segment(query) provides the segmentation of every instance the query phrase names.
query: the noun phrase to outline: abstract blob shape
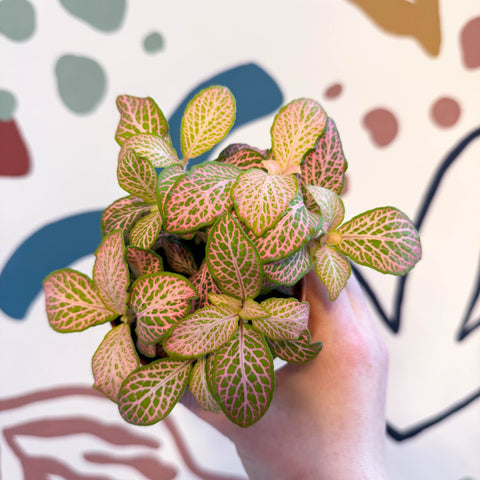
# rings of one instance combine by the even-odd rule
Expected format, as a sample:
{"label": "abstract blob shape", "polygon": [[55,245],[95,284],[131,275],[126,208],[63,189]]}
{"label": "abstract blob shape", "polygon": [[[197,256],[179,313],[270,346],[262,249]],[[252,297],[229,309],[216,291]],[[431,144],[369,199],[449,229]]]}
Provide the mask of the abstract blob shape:
{"label": "abstract blob shape", "polygon": [[165,43],[163,36],[157,32],[152,32],[146,36],[143,42],[143,46],[146,52],[151,53],[155,53],[164,49]]}
{"label": "abstract blob shape", "polygon": [[342,92],[343,90],[343,85],[339,83],[335,83],[330,86],[325,90],[324,95],[326,98],[331,99],[337,98]]}
{"label": "abstract blob shape", "polygon": [[56,62],[55,71],[58,91],[63,102],[67,107],[75,113],[82,114],[90,113],[97,107],[104,96],[106,91],[106,75],[100,65],[94,60],[90,58],[71,55],[64,55]]}
{"label": "abstract blob shape", "polygon": [[439,14],[439,0],[425,0],[412,2],[411,0],[348,0],[361,8],[379,27],[391,34],[409,36],[415,38],[429,55],[438,56],[440,50],[441,38],[441,28]]}
{"label": "abstract blob shape", "polygon": [[390,144],[394,140],[398,133],[399,125],[395,115],[390,110],[383,108],[377,108],[368,112],[363,118],[363,126],[370,132],[371,138],[374,144],[379,147],[384,147]]}
{"label": "abstract blob shape", "polygon": [[21,176],[25,175],[30,171],[31,165],[29,152],[14,119],[6,122],[0,120],[0,176]]}
{"label": "abstract blob shape", "polygon": [[0,33],[2,33],[11,40],[16,41],[22,41],[26,40],[33,35],[36,25],[36,18],[34,8],[30,2],[26,0],[4,0],[0,2]]}
{"label": "abstract blob shape", "polygon": [[479,68],[480,66],[480,17],[475,17],[466,23],[461,32],[460,37],[460,42],[463,62],[466,68],[470,69]]}
{"label": "abstract blob shape", "polygon": [[126,0],[60,0],[61,4],[69,13],[88,24],[95,29],[105,32],[111,32],[120,28],[125,17],[126,5]]}
{"label": "abstract blob shape", "polygon": [[0,90],[0,120],[5,122],[11,120],[15,111],[17,104],[16,98],[11,92],[4,90]]}
{"label": "abstract blob shape", "polygon": [[443,97],[436,100],[432,106],[430,113],[433,121],[437,125],[441,127],[450,127],[454,125],[458,120],[460,116],[461,112],[461,108],[457,101],[452,98],[448,97]]}

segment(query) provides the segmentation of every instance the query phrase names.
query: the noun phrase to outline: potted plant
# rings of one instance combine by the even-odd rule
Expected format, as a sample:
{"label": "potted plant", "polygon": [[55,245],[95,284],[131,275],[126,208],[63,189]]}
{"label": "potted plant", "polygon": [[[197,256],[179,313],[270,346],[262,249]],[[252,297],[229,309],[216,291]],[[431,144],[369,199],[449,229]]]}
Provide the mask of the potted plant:
{"label": "potted plant", "polygon": [[68,268],[53,272],[44,281],[47,314],[51,327],[60,332],[74,332],[111,321],[112,326],[93,356],[92,365],[96,388],[116,403],[123,418],[132,424],[149,425],[164,419],[188,387],[201,406],[209,411],[223,411],[231,421],[245,428],[259,420],[268,408],[274,391],[274,356],[295,364],[309,361],[319,353],[322,343],[312,343],[308,331],[309,303],[300,300],[294,289],[312,267],[335,300],[351,275],[350,260],[393,275],[405,275],[422,256],[419,235],[407,216],[392,206],[372,209],[345,222],[341,195],[347,166],[336,125],[316,101],[304,98],[291,101],[276,114],[271,129],[271,149],[263,150],[244,144],[233,144],[224,149],[217,158],[189,168],[189,161],[211,149],[227,135],[235,120],[235,101],[228,88],[213,85],[197,94],[186,107],[181,126],[181,155],[172,147],[167,120],[153,99],[122,95],[116,100],[121,116],[116,135],[120,148],[117,172],[119,185],[129,194],[106,207],[102,219],[103,239],[97,251],[92,278]]}

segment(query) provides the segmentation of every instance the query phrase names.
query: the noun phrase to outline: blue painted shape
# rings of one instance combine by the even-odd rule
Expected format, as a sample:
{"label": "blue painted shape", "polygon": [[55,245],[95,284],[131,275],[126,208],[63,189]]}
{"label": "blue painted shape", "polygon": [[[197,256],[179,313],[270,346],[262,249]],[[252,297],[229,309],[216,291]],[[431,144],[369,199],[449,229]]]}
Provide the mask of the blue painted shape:
{"label": "blue painted shape", "polygon": [[[20,245],[8,261],[0,275],[0,308],[13,319],[24,319],[31,304],[42,288],[42,280],[52,271],[66,267],[82,257],[93,253],[101,241],[100,222],[102,211],[92,211],[53,222],[41,228]],[[225,85],[234,93],[237,103],[237,117],[232,131],[240,126],[269,114],[278,109],[283,101],[283,96],[275,81],[257,65],[251,63],[235,67],[211,78],[199,85],[190,92],[176,109],[170,120],[172,139],[179,152],[180,139],[179,135],[181,118],[188,101],[199,91],[209,85]],[[206,159],[205,155],[195,159],[197,163]]]}
{"label": "blue painted shape", "polygon": [[101,232],[100,223],[102,211],[93,211],[72,216],[48,224],[37,231],[19,246],[11,257],[0,275],[0,305],[3,311],[12,318],[19,319],[24,318],[30,305],[42,288],[42,281],[50,272],[65,267],[84,256],[91,254],[95,251],[101,240]]}

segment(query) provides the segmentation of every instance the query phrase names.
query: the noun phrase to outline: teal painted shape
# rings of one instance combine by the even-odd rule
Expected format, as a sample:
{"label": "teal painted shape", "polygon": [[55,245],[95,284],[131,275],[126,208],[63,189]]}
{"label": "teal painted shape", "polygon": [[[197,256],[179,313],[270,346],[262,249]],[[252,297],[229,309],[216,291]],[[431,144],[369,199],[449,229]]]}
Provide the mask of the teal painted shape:
{"label": "teal painted shape", "polygon": [[56,63],[55,69],[58,91],[63,102],[69,109],[75,113],[82,114],[91,113],[98,105],[106,93],[106,75],[102,67],[94,60],[90,58],[71,55],[64,55]]}
{"label": "teal painted shape", "polygon": [[16,109],[17,103],[15,96],[11,92],[4,90],[0,90],[0,121],[10,121],[13,117],[14,113]]}
{"label": "teal painted shape", "polygon": [[4,34],[8,39],[15,41],[22,41],[26,40],[32,36],[36,27],[36,17],[34,8],[30,2],[26,0],[4,0],[0,2],[0,32]]}
{"label": "teal painted shape", "polygon": [[95,29],[105,32],[111,32],[119,29],[123,22],[126,10],[126,0],[60,0],[61,5],[72,15],[88,24]]}
{"label": "teal painted shape", "polygon": [[165,43],[163,36],[157,32],[152,32],[145,37],[143,44],[145,51],[149,53],[155,53],[160,51],[164,49]]}

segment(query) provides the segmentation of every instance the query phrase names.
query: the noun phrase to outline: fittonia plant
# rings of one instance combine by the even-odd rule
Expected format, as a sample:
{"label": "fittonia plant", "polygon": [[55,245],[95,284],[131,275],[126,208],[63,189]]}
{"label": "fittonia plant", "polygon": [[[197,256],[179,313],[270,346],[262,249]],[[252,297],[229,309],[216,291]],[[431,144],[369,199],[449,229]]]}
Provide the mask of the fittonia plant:
{"label": "fittonia plant", "polygon": [[219,157],[188,169],[188,161],[211,149],[227,135],[235,120],[235,101],[227,87],[214,86],[201,91],[187,106],[181,125],[181,157],[171,145],[168,123],[153,99],[121,95],[117,102],[121,117],[115,138],[121,147],[117,171],[118,183],[129,195],[112,203],[102,216],[103,239],[97,251],[92,278],[68,268],[51,273],[44,282],[49,323],[58,332],[79,331],[111,321],[112,327],[94,354],[92,364],[95,387],[118,404],[119,411],[126,421],[147,426],[165,418],[188,387],[203,409],[223,412],[235,423],[246,428],[261,418],[270,404],[274,388],[274,356],[295,364],[309,361],[319,353],[322,343],[312,343],[308,329],[309,304],[296,298],[292,289],[313,266],[333,301],[345,286],[350,274],[350,260],[386,273],[405,275],[421,257],[420,239],[409,218],[391,206],[370,210],[344,223],[344,208],[341,198],[346,164],[336,126],[316,101],[304,98],[293,101],[278,111],[271,128],[271,150],[261,150],[241,143],[228,146]]}

